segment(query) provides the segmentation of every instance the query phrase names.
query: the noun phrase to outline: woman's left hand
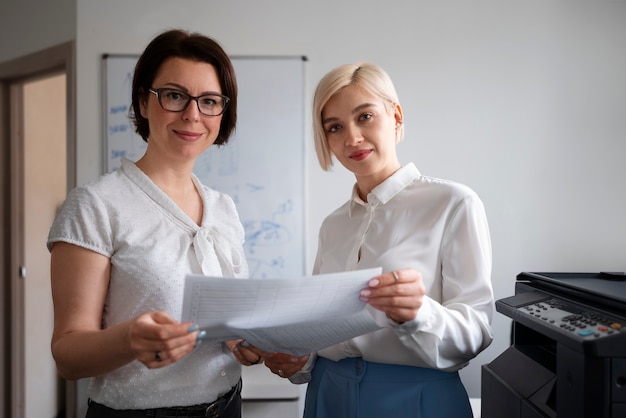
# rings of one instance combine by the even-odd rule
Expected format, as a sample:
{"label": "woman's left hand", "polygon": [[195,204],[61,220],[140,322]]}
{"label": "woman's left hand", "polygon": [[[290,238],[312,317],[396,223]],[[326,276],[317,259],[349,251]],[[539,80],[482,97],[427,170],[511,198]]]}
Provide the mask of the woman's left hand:
{"label": "woman's left hand", "polygon": [[310,357],[310,354],[308,354],[298,357],[283,353],[267,353],[265,357],[265,365],[275,374],[284,378],[289,378],[302,369]]}
{"label": "woman's left hand", "polygon": [[368,283],[368,288],[364,289],[360,292],[360,300],[385,313],[389,318],[398,323],[403,323],[414,319],[422,304],[423,298],[426,292],[424,284],[420,273],[413,269],[404,269],[382,274],[371,279]]}
{"label": "woman's left hand", "polygon": [[263,355],[263,351],[256,348],[243,339],[239,339],[225,342],[225,343],[239,363],[245,366],[248,366],[263,363],[264,360]]}

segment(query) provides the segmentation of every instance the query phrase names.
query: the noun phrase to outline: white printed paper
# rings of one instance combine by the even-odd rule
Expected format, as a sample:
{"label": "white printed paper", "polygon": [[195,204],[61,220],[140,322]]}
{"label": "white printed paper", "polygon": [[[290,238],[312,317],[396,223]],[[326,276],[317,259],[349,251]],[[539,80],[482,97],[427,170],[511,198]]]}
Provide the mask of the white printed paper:
{"label": "white printed paper", "polygon": [[264,351],[289,353],[298,356],[314,352],[332,345],[381,328],[367,309],[367,305],[359,300],[359,291],[367,287],[367,282],[373,277],[381,274],[382,268],[371,269],[312,276],[293,279],[250,279],[246,280],[192,275],[186,277],[182,320],[194,322],[207,333],[206,341],[225,341],[242,338]]}

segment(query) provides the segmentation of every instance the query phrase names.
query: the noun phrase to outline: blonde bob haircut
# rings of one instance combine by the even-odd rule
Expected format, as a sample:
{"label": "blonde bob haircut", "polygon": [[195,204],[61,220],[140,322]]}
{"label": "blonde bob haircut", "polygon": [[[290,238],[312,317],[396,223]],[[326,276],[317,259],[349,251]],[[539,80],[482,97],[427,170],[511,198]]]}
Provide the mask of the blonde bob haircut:
{"label": "blonde bob haircut", "polygon": [[[313,128],[315,148],[321,168],[325,171],[329,171],[333,164],[332,153],[328,145],[324,128],[322,122],[322,112],[327,102],[337,93],[345,87],[355,84],[372,94],[381,98],[385,103],[388,110],[393,110],[399,101],[395,88],[389,75],[381,68],[374,64],[366,62],[360,62],[353,64],[346,64],[333,69],[322,78],[318,84],[314,94],[313,109]],[[397,131],[396,143],[404,138],[404,124],[399,124]]]}

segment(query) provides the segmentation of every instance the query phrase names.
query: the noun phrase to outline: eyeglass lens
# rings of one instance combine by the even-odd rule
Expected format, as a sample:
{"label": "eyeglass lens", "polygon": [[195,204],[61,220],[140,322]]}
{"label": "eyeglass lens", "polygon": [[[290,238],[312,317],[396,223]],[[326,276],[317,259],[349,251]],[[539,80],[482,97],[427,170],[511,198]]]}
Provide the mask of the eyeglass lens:
{"label": "eyeglass lens", "polygon": [[221,114],[224,110],[228,99],[223,96],[216,94],[209,94],[197,97],[194,97],[180,91],[172,89],[160,89],[152,90],[157,95],[160,105],[166,110],[176,112],[184,111],[188,107],[190,100],[195,100],[197,104],[199,111],[205,115],[210,116],[216,116]]}

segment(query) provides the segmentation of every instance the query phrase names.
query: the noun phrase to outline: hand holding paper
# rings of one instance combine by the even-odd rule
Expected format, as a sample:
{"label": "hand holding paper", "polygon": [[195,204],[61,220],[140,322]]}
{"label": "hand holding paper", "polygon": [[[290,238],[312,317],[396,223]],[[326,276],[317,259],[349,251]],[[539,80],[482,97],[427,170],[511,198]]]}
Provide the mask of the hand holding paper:
{"label": "hand holding paper", "polygon": [[186,280],[182,320],[197,323],[207,334],[205,341],[224,341],[242,338],[266,352],[282,352],[300,356],[381,328],[368,311],[367,305],[359,300],[359,291],[366,287],[369,279],[381,273],[381,268],[371,269],[314,276],[294,279],[260,279],[240,280],[192,275],[188,275]]}

